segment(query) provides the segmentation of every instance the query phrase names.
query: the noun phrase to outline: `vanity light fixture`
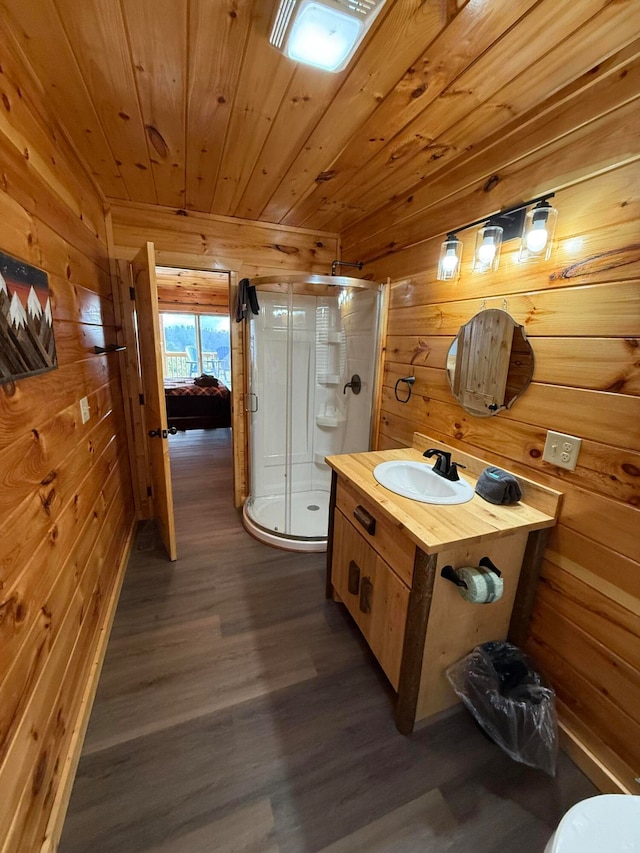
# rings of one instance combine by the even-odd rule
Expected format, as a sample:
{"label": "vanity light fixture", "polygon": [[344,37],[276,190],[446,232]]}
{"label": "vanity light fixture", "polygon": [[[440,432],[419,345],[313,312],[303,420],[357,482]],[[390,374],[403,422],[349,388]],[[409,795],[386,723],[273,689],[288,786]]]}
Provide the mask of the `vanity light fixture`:
{"label": "vanity light fixture", "polygon": [[499,261],[504,229],[500,226],[495,224],[490,219],[489,223],[479,230],[477,234],[475,251],[473,261],[472,268],[474,272],[485,272],[495,270],[498,268]]}
{"label": "vanity light fixture", "polygon": [[386,0],[280,0],[276,13],[269,42],[291,59],[331,72],[339,72],[345,68],[384,4]]}
{"label": "vanity light fixture", "polygon": [[523,261],[533,258],[547,260],[550,256],[557,217],[557,210],[550,205],[547,198],[543,199],[531,210],[527,213],[519,256],[519,260]]}
{"label": "vanity light fixture", "polygon": [[[457,238],[458,233],[478,225],[482,225],[477,234],[472,268],[474,272],[487,272],[498,268],[502,244],[515,238],[522,239],[517,260],[526,260],[530,258],[549,259],[558,211],[549,204],[548,199],[553,197],[555,193],[549,193],[513,207],[462,226],[448,233],[446,239],[441,245],[437,276],[438,280],[457,280],[460,274],[462,254],[462,242]],[[527,209],[532,205],[536,205],[528,213]]]}
{"label": "vanity light fixture", "polygon": [[454,233],[449,233],[441,248],[438,269],[438,280],[455,280],[460,276],[460,271],[462,252],[462,243]]}

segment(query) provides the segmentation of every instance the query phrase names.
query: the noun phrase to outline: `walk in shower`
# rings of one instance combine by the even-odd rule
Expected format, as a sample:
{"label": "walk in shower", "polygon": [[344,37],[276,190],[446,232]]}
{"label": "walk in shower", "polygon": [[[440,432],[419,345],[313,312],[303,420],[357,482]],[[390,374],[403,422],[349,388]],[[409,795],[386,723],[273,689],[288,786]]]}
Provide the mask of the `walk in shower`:
{"label": "walk in shower", "polygon": [[244,525],[257,539],[292,550],[321,551],[326,549],[331,472],[323,459],[328,455],[369,450],[371,437],[373,397],[378,351],[381,286],[360,280],[341,276],[301,275],[253,278],[251,284],[255,287],[261,310],[247,321],[249,346],[248,393],[245,401],[249,426],[249,474],[250,494],[243,508]]}

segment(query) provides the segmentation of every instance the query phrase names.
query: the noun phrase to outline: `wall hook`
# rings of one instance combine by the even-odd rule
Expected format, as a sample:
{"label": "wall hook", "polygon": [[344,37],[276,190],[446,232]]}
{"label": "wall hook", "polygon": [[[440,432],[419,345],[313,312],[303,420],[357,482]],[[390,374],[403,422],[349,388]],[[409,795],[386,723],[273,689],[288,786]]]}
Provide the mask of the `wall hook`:
{"label": "wall hook", "polygon": [[106,347],[94,346],[94,354],[107,354],[107,353],[124,351],[128,348],[124,345],[110,344]]}

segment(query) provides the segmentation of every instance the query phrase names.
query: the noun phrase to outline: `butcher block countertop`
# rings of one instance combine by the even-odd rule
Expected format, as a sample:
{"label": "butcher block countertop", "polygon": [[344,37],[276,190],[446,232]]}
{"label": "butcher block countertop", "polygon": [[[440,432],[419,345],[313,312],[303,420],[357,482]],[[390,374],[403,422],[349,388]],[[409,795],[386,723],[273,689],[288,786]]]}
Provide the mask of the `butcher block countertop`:
{"label": "butcher block countertop", "polygon": [[408,536],[427,554],[433,554],[457,544],[469,544],[506,536],[517,531],[530,531],[554,526],[559,511],[562,494],[515,474],[522,490],[522,499],[518,504],[510,506],[494,505],[475,494],[469,502],[452,505],[427,504],[401,497],[378,483],[373,476],[373,469],[380,463],[392,460],[411,460],[433,464],[421,455],[424,450],[431,447],[450,452],[453,460],[467,466],[465,470],[460,472],[460,477],[475,487],[478,476],[490,463],[422,435],[415,433],[413,448],[406,448],[329,456],[325,460],[342,481],[347,481],[384,516]]}

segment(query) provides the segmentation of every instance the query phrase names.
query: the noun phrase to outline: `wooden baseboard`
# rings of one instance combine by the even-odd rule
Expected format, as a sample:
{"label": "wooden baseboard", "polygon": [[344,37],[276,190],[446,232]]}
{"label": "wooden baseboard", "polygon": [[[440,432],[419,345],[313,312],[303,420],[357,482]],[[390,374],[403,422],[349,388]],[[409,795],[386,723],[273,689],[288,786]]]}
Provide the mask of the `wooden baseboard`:
{"label": "wooden baseboard", "polygon": [[86,686],[79,707],[69,747],[61,773],[40,853],[55,853],[59,845],[67,810],[99,680],[118,603],[127,564],[131,552],[137,522],[134,518],[127,536],[121,559],[118,567],[112,592],[108,602],[103,623],[99,631],[97,643]]}
{"label": "wooden baseboard", "polygon": [[579,720],[562,703],[558,702],[560,745],[573,761],[602,793],[629,794],[640,794],[640,789],[634,771],[591,733],[584,730]]}

